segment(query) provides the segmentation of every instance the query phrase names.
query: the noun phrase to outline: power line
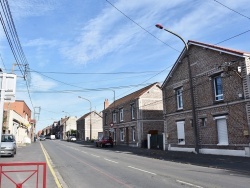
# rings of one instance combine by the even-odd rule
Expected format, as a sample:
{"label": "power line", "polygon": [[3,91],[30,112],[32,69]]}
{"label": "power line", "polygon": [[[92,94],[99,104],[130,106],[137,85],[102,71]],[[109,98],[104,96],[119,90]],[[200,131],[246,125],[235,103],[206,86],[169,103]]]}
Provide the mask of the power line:
{"label": "power line", "polygon": [[[78,75],[104,75],[102,74],[106,75],[110,75],[123,74],[141,74],[150,73],[159,72],[157,71],[148,71],[132,72],[98,72],[100,73],[96,72],[90,72],[86,73],[76,72],[42,72],[40,70],[39,73],[52,74],[63,74]],[[38,72],[38,71],[32,70],[30,71],[28,72]]]}
{"label": "power line", "polygon": [[248,31],[245,31],[236,35],[233,36],[220,42],[213,44],[215,45],[219,44],[232,39],[244,34],[250,31],[250,30],[246,30]]}
{"label": "power line", "polygon": [[12,16],[9,6],[8,1],[6,0],[0,0],[2,11],[0,11],[0,16],[2,25],[10,47],[14,57],[16,61],[16,65],[18,65],[19,69],[20,70],[23,77],[29,82],[30,80],[30,76],[27,72],[28,68],[29,70],[29,65],[22,48],[17,32],[15,26]]}
{"label": "power line", "polygon": [[173,47],[160,39],[154,35],[146,29],[136,22],[131,18],[119,9],[113,4],[108,0],[106,0],[108,3],[118,11],[128,19],[131,21],[143,30],[147,32],[149,34],[156,39],[169,47],[178,52],[180,52],[179,50]]}
{"label": "power line", "polygon": [[242,14],[242,13],[239,12],[231,8],[220,2],[216,0],[213,0],[216,2],[221,5],[234,12],[248,19],[250,19],[250,17],[247,16]]}

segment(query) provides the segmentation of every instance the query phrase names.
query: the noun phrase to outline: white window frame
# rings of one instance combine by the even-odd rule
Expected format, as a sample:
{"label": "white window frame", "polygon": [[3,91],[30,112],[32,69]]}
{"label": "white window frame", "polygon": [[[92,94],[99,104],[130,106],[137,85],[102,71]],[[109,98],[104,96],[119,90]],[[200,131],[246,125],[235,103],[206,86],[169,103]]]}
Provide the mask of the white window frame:
{"label": "white window frame", "polygon": [[132,141],[135,141],[135,127],[132,127]]}
{"label": "white window frame", "polygon": [[179,110],[183,109],[183,98],[182,91],[183,93],[183,88],[182,87],[177,89],[176,88],[176,93],[177,107],[178,111]]}
{"label": "white window frame", "polygon": [[135,109],[135,105],[133,104],[131,104],[131,119],[134,120],[135,118],[135,112],[134,114]]}
{"label": "white window frame", "polygon": [[124,119],[123,114],[123,108],[121,108],[120,110],[119,108],[119,112],[120,116],[119,114],[120,120],[120,122],[123,122]]}
{"label": "white window frame", "polygon": [[[223,94],[222,79],[220,75],[213,78],[214,89],[215,101],[220,101],[224,99]],[[220,84],[222,85],[215,84],[218,83],[218,78],[220,78]],[[221,88],[221,92],[220,94],[218,93],[219,89],[220,86]]]}
{"label": "white window frame", "polygon": [[120,131],[120,141],[124,141],[124,128],[121,128]]}
{"label": "white window frame", "polygon": [[113,118],[113,123],[116,123],[117,122],[116,119],[117,121],[116,112],[113,112],[112,116]]}
{"label": "white window frame", "polygon": [[176,121],[177,131],[178,145],[185,145],[185,121],[178,121],[177,123]]}

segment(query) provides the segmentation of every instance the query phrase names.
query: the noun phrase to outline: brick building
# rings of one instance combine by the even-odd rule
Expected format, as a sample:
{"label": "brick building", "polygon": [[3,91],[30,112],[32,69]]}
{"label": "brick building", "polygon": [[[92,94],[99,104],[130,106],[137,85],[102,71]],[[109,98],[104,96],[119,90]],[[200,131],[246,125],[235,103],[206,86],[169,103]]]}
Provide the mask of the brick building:
{"label": "brick building", "polygon": [[109,105],[106,99],[104,103],[103,118],[103,127],[104,135],[111,135],[117,144],[125,144],[131,146],[139,147],[143,146],[147,138],[147,134],[151,133],[158,134],[162,134],[164,131],[163,108],[162,105],[162,92],[158,83],[155,83],[143,88],[115,101]]}
{"label": "brick building", "polygon": [[[221,154],[243,156],[249,156],[249,146],[250,140],[249,136],[250,118],[250,78],[249,74],[250,70],[250,53],[246,53],[221,47],[193,41],[188,41],[188,52],[189,56],[187,56],[187,51],[184,49],[171,70],[168,75],[162,86],[164,106],[164,113],[167,137],[168,150],[195,151],[199,151],[200,153]],[[189,57],[193,85],[190,89],[188,62]],[[194,115],[192,113],[192,106],[191,93],[194,97]],[[195,121],[192,120],[195,116]]]}
{"label": "brick building", "polygon": [[32,113],[30,109],[25,102],[25,101],[21,100],[17,100],[14,102],[5,102],[4,105],[3,129],[3,133],[7,133],[12,134],[16,137],[17,144],[20,144],[25,143],[30,141],[32,142],[34,141],[35,133],[36,121],[31,119],[31,113]]}

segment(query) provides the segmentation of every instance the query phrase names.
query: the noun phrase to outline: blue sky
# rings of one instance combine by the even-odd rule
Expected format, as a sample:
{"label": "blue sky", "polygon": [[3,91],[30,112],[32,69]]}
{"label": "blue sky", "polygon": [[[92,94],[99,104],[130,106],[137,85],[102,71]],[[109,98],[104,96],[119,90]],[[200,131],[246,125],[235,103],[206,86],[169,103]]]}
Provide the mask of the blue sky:
{"label": "blue sky", "polygon": [[[107,0],[8,0],[10,8],[20,41],[31,71],[30,98],[24,80],[18,77],[16,99],[25,101],[33,112],[35,107],[41,107],[40,115],[37,125],[37,130],[45,128],[66,115],[77,116],[78,118],[89,111],[89,101],[77,98],[81,96],[91,101],[93,109],[99,112],[103,110],[103,103],[106,98],[113,103],[114,93],[119,98],[141,88],[150,83],[157,82],[163,82],[171,68],[184,46],[180,39],[155,27],[155,23],[160,23],[169,29],[179,34],[186,40],[193,40],[210,44],[217,44],[224,47],[243,51],[250,52],[250,32],[242,33],[250,29],[250,5],[249,0],[201,0]],[[1,25],[0,30],[0,50],[1,56],[0,65],[4,72],[11,72],[15,60]],[[16,65],[15,72],[17,76],[21,74]],[[235,11],[230,10],[219,3],[222,3]],[[230,40],[225,40],[240,34]]]}

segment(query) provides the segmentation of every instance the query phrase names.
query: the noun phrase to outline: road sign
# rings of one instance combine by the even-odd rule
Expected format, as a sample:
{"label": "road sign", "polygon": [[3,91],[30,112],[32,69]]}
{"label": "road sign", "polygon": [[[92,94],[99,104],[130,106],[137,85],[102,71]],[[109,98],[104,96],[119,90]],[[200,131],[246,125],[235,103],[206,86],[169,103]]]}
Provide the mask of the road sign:
{"label": "road sign", "polygon": [[114,128],[110,128],[109,130],[110,132],[114,132]]}

